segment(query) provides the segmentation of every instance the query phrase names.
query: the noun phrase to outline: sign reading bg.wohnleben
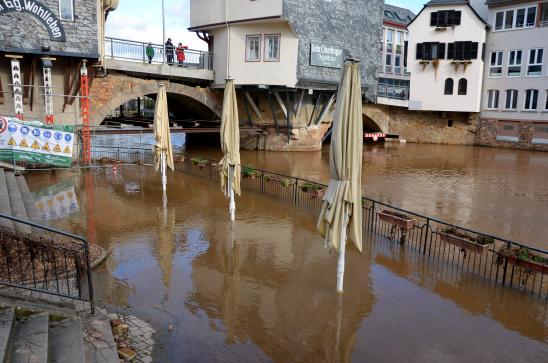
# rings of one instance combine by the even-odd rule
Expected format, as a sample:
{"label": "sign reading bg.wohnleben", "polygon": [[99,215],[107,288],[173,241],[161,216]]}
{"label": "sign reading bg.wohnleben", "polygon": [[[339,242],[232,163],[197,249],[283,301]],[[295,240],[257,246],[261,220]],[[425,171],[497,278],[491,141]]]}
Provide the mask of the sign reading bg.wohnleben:
{"label": "sign reading bg.wohnleben", "polygon": [[0,160],[15,162],[22,162],[43,164],[64,167],[70,167],[72,163],[74,132],[71,126],[48,127],[39,122],[22,122],[17,119],[8,117],[0,117]]}
{"label": "sign reading bg.wohnleben", "polygon": [[342,68],[343,62],[343,51],[342,49],[330,46],[316,44],[312,43],[311,45],[310,60],[310,64],[313,66],[317,66],[335,68]]}
{"label": "sign reading bg.wohnleben", "polygon": [[46,5],[34,0],[0,0],[0,16],[10,12],[25,13],[32,15],[45,26],[52,41],[66,42],[66,38],[65,31],[60,20]]}

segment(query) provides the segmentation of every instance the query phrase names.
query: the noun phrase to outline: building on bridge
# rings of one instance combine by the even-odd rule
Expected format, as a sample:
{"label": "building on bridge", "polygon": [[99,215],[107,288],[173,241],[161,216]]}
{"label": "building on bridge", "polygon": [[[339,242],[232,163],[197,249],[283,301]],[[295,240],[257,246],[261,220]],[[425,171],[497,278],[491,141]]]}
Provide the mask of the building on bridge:
{"label": "building on bridge", "polygon": [[[241,113],[250,124],[261,126],[274,123],[270,129],[265,129],[271,148],[283,150],[317,150],[321,145],[321,140],[328,127],[326,123],[334,107],[336,87],[340,80],[343,63],[346,57],[356,57],[361,63],[362,86],[365,100],[376,101],[376,80],[377,66],[380,62],[380,54],[377,50],[382,28],[382,0],[345,0],[337,1],[315,0],[310,1],[288,0],[227,1],[223,0],[190,0],[190,30],[196,32],[208,43],[213,56],[214,81],[212,87],[223,87],[227,75],[234,79],[238,88]],[[255,142],[255,135],[248,141]]]}
{"label": "building on bridge", "polygon": [[36,119],[50,123],[80,124],[80,108],[78,96],[80,91],[82,65],[86,64],[91,81],[101,58],[101,42],[106,14],[116,6],[117,0],[42,0],[40,1],[0,1],[0,115],[14,115],[22,119]]}
{"label": "building on bridge", "polygon": [[383,13],[383,32],[380,50],[382,54],[379,66],[378,82],[377,101],[380,104],[404,107],[408,107],[410,75],[407,68],[407,59],[408,33],[407,26],[414,18],[416,15],[407,9],[387,4],[385,3]]}

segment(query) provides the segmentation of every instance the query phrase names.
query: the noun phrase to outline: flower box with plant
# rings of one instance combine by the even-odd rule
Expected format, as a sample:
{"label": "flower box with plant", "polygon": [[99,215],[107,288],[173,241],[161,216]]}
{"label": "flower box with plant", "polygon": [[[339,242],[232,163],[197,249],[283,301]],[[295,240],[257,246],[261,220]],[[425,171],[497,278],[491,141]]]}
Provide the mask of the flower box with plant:
{"label": "flower box with plant", "polygon": [[208,165],[209,164],[209,160],[203,158],[197,157],[195,157],[191,159],[191,163],[194,165],[199,167],[202,168]]}
{"label": "flower box with plant", "polygon": [[301,186],[301,190],[306,193],[310,194],[314,197],[321,197],[325,194],[325,190],[324,187],[318,184],[310,183],[306,183]]}
{"label": "flower box with plant", "polygon": [[392,211],[388,210],[383,210],[377,213],[378,217],[383,221],[384,221],[398,227],[408,232],[415,224],[415,219],[412,218],[405,214]]}
{"label": "flower box with plant", "polygon": [[241,168],[241,172],[244,177],[248,178],[252,178],[252,179],[256,177],[258,173],[257,172],[252,166],[244,166]]}
{"label": "flower box with plant", "polygon": [[515,266],[521,267],[526,269],[532,271],[538,272],[544,274],[548,274],[548,258],[532,252],[531,250],[525,247],[511,247],[505,246],[498,250],[499,257],[497,259],[497,263],[502,264],[504,258],[507,258],[508,262]]}
{"label": "flower box with plant", "polygon": [[442,242],[450,244],[462,249],[468,250],[473,252],[480,253],[480,254],[487,250],[494,242],[493,238],[481,235],[474,237],[459,231],[454,228],[449,228],[440,232],[440,237]]}

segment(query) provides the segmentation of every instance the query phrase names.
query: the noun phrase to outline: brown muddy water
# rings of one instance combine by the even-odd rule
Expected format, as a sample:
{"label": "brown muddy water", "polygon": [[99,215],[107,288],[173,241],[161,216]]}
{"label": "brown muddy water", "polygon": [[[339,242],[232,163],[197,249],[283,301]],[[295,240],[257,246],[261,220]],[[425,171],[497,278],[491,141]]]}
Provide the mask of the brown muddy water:
{"label": "brown muddy water", "polygon": [[[159,175],[147,166],[131,166],[80,172],[68,171],[28,174],[29,185],[49,224],[86,236],[110,251],[110,257],[94,273],[95,287],[100,300],[110,310],[137,316],[150,322],[157,332],[154,359],[160,362],[545,362],[548,355],[548,301],[478,279],[442,264],[427,264],[418,256],[389,242],[373,244],[366,240],[362,255],[350,247],[347,254],[345,292],[340,299],[335,292],[337,255],[326,250],[322,239],[316,231],[314,214],[262,195],[245,191],[237,201],[237,220],[233,234],[227,222],[227,204],[217,183],[180,173],[169,173],[167,202],[164,207]],[[304,176],[322,178],[322,174],[305,173],[326,164],[319,152],[315,165],[311,156],[293,169]],[[410,181],[401,193],[412,190]],[[398,159],[384,156],[388,163]]]}
{"label": "brown muddy water", "polygon": [[[387,143],[383,145],[364,146],[364,160],[362,178],[362,188],[365,196],[414,212],[518,242],[548,250],[548,153],[531,151],[468,146]],[[329,147],[319,152],[288,153],[284,152],[242,152],[242,163],[249,164],[261,169],[324,183],[329,182]],[[217,148],[202,148],[192,147],[187,152],[220,160],[221,154]]]}

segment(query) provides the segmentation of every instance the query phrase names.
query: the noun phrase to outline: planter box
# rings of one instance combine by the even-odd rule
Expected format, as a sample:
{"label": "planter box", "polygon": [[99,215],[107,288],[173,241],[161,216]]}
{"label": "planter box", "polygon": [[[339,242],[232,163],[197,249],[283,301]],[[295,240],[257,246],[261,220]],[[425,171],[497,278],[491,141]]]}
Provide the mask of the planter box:
{"label": "planter box", "polygon": [[509,263],[513,264],[513,265],[537,272],[544,274],[548,274],[548,265],[543,264],[528,260],[521,260],[515,256],[513,255],[508,255],[507,258]]}
{"label": "planter box", "polygon": [[401,228],[407,231],[411,229],[415,224],[415,219],[407,218],[402,215],[395,215],[388,211],[382,211],[377,213],[378,217],[382,220],[396,226]]}
{"label": "planter box", "polygon": [[440,233],[441,239],[444,242],[455,246],[461,248],[478,253],[482,253],[488,250],[488,249],[491,244],[481,244],[477,243],[465,238],[446,233]]}

